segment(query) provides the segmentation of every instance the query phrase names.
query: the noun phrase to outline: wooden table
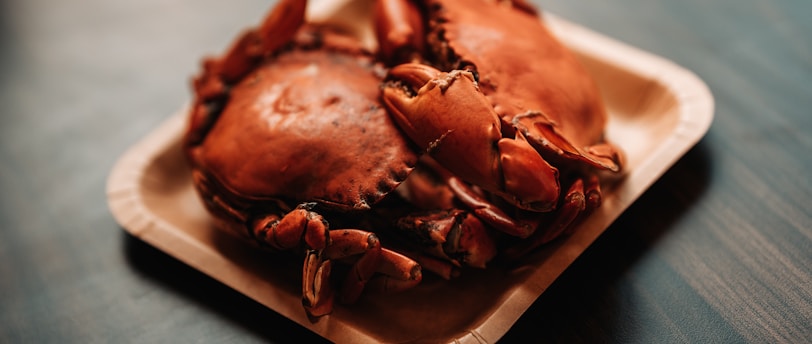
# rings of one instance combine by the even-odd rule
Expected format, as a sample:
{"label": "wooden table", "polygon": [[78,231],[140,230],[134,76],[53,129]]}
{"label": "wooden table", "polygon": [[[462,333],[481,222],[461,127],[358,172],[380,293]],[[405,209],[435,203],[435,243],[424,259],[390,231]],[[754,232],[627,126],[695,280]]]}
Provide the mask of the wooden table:
{"label": "wooden table", "polygon": [[[812,1],[769,1],[541,1],[537,3],[562,17],[671,60],[698,74],[709,86],[716,100],[715,120],[707,136],[654,185],[547,290],[503,338],[506,343],[530,336],[540,341],[633,342],[812,342],[812,165]],[[220,51],[240,28],[257,21],[270,5],[268,1],[75,1],[11,0],[0,3],[0,208],[0,342],[23,343],[54,342],[284,342],[288,336],[313,342],[317,336],[127,234],[116,223],[107,209],[105,181],[116,158],[189,99],[188,81],[202,55]]]}

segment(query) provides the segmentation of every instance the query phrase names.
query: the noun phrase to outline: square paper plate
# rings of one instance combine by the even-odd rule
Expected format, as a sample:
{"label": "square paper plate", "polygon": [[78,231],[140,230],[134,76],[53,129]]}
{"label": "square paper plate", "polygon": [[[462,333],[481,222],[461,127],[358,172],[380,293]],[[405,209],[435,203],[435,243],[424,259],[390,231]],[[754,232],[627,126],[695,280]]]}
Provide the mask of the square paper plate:
{"label": "square paper plate", "polygon": [[[312,323],[301,307],[301,262],[270,261],[275,258],[216,230],[193,190],[189,170],[181,153],[180,140],[185,127],[185,111],[181,110],[125,153],[112,170],[107,186],[109,206],[116,220],[130,233],[326,338],[338,342],[496,342],[547,287],[640,195],[707,132],[713,118],[713,99],[706,85],[692,73],[664,59],[621,43],[559,18],[546,14],[546,21],[556,34],[577,53],[599,84],[610,115],[607,136],[627,152],[628,163],[625,178],[604,188],[604,204],[579,226],[574,234],[557,241],[534,254],[520,266],[469,271],[451,282],[428,276],[417,288],[395,295],[366,295],[354,306],[337,305],[333,313]],[[310,18],[340,13],[343,18],[358,12],[359,7],[332,2],[311,5]]]}

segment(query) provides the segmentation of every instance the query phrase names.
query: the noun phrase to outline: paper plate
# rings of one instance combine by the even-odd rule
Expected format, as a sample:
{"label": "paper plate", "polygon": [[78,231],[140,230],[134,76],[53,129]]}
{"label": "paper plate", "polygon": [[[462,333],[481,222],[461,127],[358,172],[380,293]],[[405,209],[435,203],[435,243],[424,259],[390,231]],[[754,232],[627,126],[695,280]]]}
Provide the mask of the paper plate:
{"label": "paper plate", "polygon": [[[706,85],[692,73],[667,60],[611,39],[560,18],[545,13],[546,22],[561,39],[577,53],[597,81],[609,111],[608,138],[626,151],[628,160],[625,178],[604,187],[604,203],[573,234],[541,249],[519,266],[466,271],[460,278],[448,281],[427,275],[423,283],[416,288],[396,295],[364,295],[357,305],[337,306],[332,314],[311,323],[301,305],[301,261],[279,259],[216,230],[193,189],[189,169],[181,153],[180,141],[185,127],[185,110],[181,110],[122,155],[109,176],[107,187],[109,207],[119,224],[133,235],[216,279],[320,335],[335,342],[496,342],[551,283],[632,203],[707,132],[713,118],[713,99]],[[310,18],[349,18],[366,15],[364,7],[332,1],[311,5]]]}

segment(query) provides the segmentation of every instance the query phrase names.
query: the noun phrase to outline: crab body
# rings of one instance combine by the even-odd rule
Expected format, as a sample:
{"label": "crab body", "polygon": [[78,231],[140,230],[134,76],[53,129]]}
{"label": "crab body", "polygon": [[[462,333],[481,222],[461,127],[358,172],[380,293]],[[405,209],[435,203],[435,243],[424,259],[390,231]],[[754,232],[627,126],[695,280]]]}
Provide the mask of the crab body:
{"label": "crab body", "polygon": [[[197,164],[222,181],[227,181],[230,191],[245,198],[256,199],[271,198],[293,203],[318,202],[329,208],[345,210],[366,210],[396,187],[408,175],[416,160],[416,155],[394,125],[386,112],[377,102],[380,79],[375,73],[373,62],[369,58],[328,50],[295,50],[283,54],[254,70],[232,88],[229,101],[202,143],[191,150]],[[234,157],[245,157],[235,164]]]}

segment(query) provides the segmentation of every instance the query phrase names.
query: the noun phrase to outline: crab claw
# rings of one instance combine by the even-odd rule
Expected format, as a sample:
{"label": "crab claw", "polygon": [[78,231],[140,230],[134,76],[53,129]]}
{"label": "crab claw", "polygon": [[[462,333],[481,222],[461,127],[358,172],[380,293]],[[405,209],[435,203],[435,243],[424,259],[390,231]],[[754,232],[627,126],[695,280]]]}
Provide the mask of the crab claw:
{"label": "crab claw", "polygon": [[480,90],[473,74],[467,71],[457,70],[446,73],[422,64],[408,63],[392,68],[383,90],[383,101],[392,116],[407,136],[442,165],[463,180],[498,195],[520,208],[540,212],[553,210],[558,200],[560,189],[558,178],[558,170],[545,161],[517,130],[514,137],[503,137],[502,122],[490,103]]}
{"label": "crab claw", "polygon": [[400,219],[396,222],[396,226],[404,236],[419,238],[420,251],[451,263],[455,266],[465,265],[480,268],[485,268],[487,263],[497,254],[494,238],[485,229],[484,225],[478,218],[467,212],[457,209],[444,210],[411,215]]}

